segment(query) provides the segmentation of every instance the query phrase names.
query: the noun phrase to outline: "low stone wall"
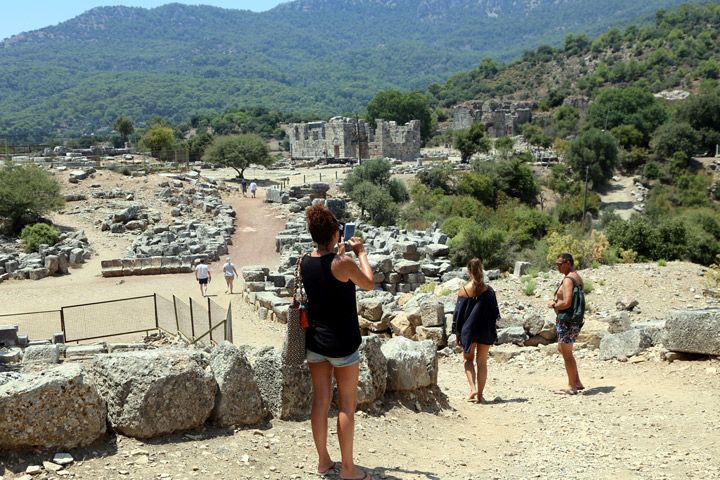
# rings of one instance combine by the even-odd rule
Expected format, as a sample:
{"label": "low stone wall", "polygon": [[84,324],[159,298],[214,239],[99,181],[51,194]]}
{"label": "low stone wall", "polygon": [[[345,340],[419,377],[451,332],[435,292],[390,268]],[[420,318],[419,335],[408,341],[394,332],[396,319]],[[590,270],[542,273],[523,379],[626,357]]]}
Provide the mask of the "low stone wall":
{"label": "low stone wall", "polygon": [[[0,450],[63,449],[89,445],[106,434],[106,425],[113,431],[135,438],[153,438],[200,427],[206,423],[226,427],[258,424],[270,416],[285,419],[309,416],[312,387],[307,365],[297,367],[284,364],[281,353],[271,346],[257,349],[224,343],[208,352],[191,348],[163,348],[94,355],[81,363],[67,360],[58,366],[57,345],[52,345],[55,355],[37,356],[26,351],[17,361],[35,367],[0,374]],[[437,384],[437,357],[433,342],[415,342],[402,338],[394,338],[384,343],[379,337],[364,337],[360,349],[360,380],[358,386],[358,408],[375,407],[387,392],[403,392],[423,389]]]}
{"label": "low stone wall", "polygon": [[139,275],[152,275],[182,273],[188,273],[192,272],[192,265],[193,257],[189,256],[184,256],[180,257],[155,257],[128,259],[101,260],[102,277],[117,277]]}

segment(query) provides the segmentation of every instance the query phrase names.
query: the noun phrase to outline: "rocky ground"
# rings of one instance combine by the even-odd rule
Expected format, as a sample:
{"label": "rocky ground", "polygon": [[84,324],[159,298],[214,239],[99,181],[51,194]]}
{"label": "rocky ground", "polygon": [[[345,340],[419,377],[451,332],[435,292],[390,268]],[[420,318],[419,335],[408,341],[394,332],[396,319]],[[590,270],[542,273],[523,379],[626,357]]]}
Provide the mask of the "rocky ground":
{"label": "rocky ground", "polygon": [[[423,398],[388,398],[380,411],[357,414],[356,461],[381,479],[468,479],[566,478],[591,479],[720,479],[720,403],[720,360],[708,358],[684,358],[671,363],[664,361],[662,348],[654,347],[626,361],[601,361],[592,344],[580,343],[576,354],[586,391],[574,397],[553,394],[565,381],[563,365],[553,346],[528,348],[505,345],[492,348],[485,406],[466,402],[467,386],[459,354],[441,358],[438,389]],[[308,419],[293,421],[273,420],[251,429],[227,430],[208,428],[145,442],[115,435],[90,448],[70,451],[75,461],[55,473],[50,465],[31,476],[25,476],[26,469],[52,460],[55,452],[0,453],[0,477],[4,480],[23,478],[128,479],[316,479],[314,450]],[[190,275],[168,275],[119,279],[100,279],[98,259],[124,253],[132,238],[101,232],[93,215],[104,216],[103,207],[69,206],[60,218],[72,226],[85,228],[98,255],[71,275],[32,282],[10,280],[0,285],[0,302],[7,311],[25,311],[30,306],[42,308],[153,292],[198,296]],[[587,332],[608,329],[604,320],[617,310],[617,303],[639,302],[629,314],[632,323],[663,319],[671,309],[717,306],[717,299],[706,293],[702,266],[670,261],[665,267],[657,264],[614,265],[579,272],[594,287],[588,295]],[[239,265],[276,262],[271,242],[283,224],[283,209],[259,202],[253,203],[231,192],[224,200],[233,204],[239,217],[231,253]],[[493,281],[503,315],[548,311],[544,306],[560,279],[556,271],[538,274],[534,293],[525,296],[520,279],[509,276]],[[222,285],[210,285],[218,303],[232,302],[237,344],[280,346],[284,329],[280,325],[260,320],[240,296],[221,295]],[[103,172],[101,178],[83,180],[89,184],[108,180],[102,188],[134,190],[136,200],[154,203],[154,179],[121,177]],[[334,460],[339,452],[332,422],[330,448]],[[301,183],[297,172],[278,172],[278,177],[289,175],[294,184]]]}

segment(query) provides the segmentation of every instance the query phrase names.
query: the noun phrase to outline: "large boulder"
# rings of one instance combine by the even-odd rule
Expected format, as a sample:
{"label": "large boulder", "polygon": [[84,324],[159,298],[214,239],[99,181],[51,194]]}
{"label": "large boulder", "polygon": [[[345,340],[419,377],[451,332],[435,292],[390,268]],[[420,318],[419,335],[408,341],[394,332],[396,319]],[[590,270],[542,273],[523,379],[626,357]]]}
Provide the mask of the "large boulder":
{"label": "large boulder", "polygon": [[139,438],[151,438],[201,426],[207,419],[213,409],[217,386],[208,366],[207,360],[202,353],[184,350],[159,349],[157,350],[97,355],[93,360],[90,369],[93,382],[108,405],[108,419],[114,430],[127,436]]}
{"label": "large boulder", "polygon": [[669,351],[693,353],[708,355],[720,355],[720,309],[706,309],[708,310],[680,311],[671,313],[666,322],[665,328],[664,345]]}
{"label": "large boulder", "polygon": [[245,353],[232,344],[226,342],[212,350],[210,357],[210,365],[219,388],[215,400],[215,406],[211,415],[212,422],[220,426],[254,425],[263,420],[265,412],[260,391],[254,377],[254,373]]}
{"label": "large boulder", "polygon": [[600,341],[599,356],[600,360],[609,360],[615,358],[627,358],[636,355],[652,345],[652,338],[642,330],[638,329],[633,329],[621,333],[605,335]]}
{"label": "large boulder", "polygon": [[308,367],[305,362],[299,366],[284,365],[281,352],[272,347],[267,347],[253,352],[252,362],[256,380],[263,400],[269,411],[275,418],[284,419],[308,415],[310,411],[312,395],[312,384]]}
{"label": "large boulder", "polygon": [[411,323],[416,326],[435,327],[440,327],[444,326],[445,320],[444,311],[444,307],[441,301],[433,294],[419,294],[412,297],[404,306],[404,311],[407,315]]}
{"label": "large boulder", "polygon": [[105,434],[107,409],[106,404],[93,386],[88,383],[84,369],[79,364],[67,364],[46,371],[20,374],[17,378],[0,385],[0,450],[17,450],[30,448],[49,449],[69,449],[89,445]]}
{"label": "large boulder", "polygon": [[498,332],[498,337],[496,342],[498,345],[501,344],[511,343],[522,346],[529,337],[525,331],[524,327],[520,326],[513,327],[508,327],[503,329]]}
{"label": "large boulder", "polygon": [[428,340],[416,342],[403,337],[394,337],[382,345],[381,349],[387,360],[388,375],[387,380],[387,391],[411,391],[437,384],[438,366],[437,352],[435,344]]}
{"label": "large boulder", "polygon": [[383,312],[383,304],[386,303],[384,297],[370,297],[361,299],[358,302],[358,314],[362,317],[373,322],[379,321],[381,319]]}
{"label": "large boulder", "polygon": [[377,400],[381,399],[385,393],[387,382],[387,360],[384,355],[381,348],[382,343],[379,337],[363,337],[361,345],[359,349],[360,357],[360,366],[358,388],[358,408],[363,408],[371,405]]}

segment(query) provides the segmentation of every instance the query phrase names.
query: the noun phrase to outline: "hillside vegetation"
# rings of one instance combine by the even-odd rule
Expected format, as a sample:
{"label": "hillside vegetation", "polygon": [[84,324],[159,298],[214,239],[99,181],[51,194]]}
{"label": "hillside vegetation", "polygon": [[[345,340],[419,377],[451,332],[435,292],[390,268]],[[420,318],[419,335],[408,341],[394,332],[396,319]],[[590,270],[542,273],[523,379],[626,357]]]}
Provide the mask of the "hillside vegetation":
{"label": "hillside vegetation", "polygon": [[[264,13],[174,4],[152,9],[121,7],[99,7],[61,24],[8,38],[0,44],[0,134],[12,143],[30,143],[108,131],[117,117],[125,114],[142,126],[155,114],[175,122],[187,121],[194,113],[219,112],[251,106],[304,115],[325,117],[345,112],[359,112],[378,91],[391,88],[420,89],[476,64],[487,55],[506,61],[541,43],[560,45],[567,32],[586,32],[591,35],[651,14],[657,8],[678,5],[682,0],[654,0],[645,2],[564,0],[480,0],[296,0]],[[446,96],[447,101],[465,96],[459,93]]]}

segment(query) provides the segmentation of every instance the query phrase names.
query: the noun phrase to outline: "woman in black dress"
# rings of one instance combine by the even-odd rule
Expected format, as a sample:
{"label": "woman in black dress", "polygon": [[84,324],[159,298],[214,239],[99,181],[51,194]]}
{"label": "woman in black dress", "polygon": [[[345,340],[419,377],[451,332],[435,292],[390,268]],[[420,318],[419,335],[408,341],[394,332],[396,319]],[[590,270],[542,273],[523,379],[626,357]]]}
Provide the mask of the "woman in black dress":
{"label": "woman in black dress", "polygon": [[[340,236],[340,224],[330,210],[319,203],[306,209],[308,227],[317,249],[304,257],[301,263],[301,276],[308,300],[307,305],[310,326],[306,332],[307,360],[313,384],[313,399],[311,413],[311,426],[318,457],[317,473],[324,474],[339,470],[340,478],[350,480],[370,480],[370,476],[353,463],[354,416],[357,403],[357,388],[358,384],[361,336],[359,328],[355,292],[356,285],[367,290],[374,289],[374,276],[361,239],[355,236],[348,241],[348,245],[358,258],[359,265],[350,257],[345,255],[345,243],[338,243]],[[338,411],[337,428],[342,460],[339,467],[332,461],[327,449],[328,415],[332,394],[332,378],[334,374],[337,383],[338,397]]]}
{"label": "woman in black dress", "polygon": [[497,340],[496,323],[499,313],[496,297],[494,290],[484,282],[483,266],[481,260],[477,258],[472,258],[467,265],[470,281],[458,291],[458,298],[453,317],[452,333],[456,335],[458,344],[463,347],[464,366],[470,389],[468,401],[480,403],[484,402],[483,393],[487,377],[487,360],[490,347]]}

